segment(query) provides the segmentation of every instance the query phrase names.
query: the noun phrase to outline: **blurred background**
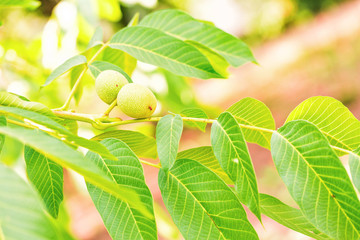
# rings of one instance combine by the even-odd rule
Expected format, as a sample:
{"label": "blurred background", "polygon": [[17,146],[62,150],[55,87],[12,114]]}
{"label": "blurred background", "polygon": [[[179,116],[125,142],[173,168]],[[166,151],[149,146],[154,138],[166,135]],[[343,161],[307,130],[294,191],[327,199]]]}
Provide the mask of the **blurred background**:
{"label": "blurred background", "polygon": [[[156,115],[163,115],[169,111],[177,113],[186,107],[203,107],[210,117],[214,118],[222,111],[242,98],[251,97],[261,100],[270,108],[276,121],[277,127],[281,126],[292,109],[308,97],[319,95],[331,96],[346,104],[356,117],[360,119],[360,0],[346,0],[185,0],[181,1],[167,0],[42,0],[40,6],[1,8],[0,13],[0,90],[4,90],[25,96],[32,100],[41,102],[52,108],[61,106],[70,90],[71,74],[64,75],[45,88],[39,89],[52,70],[69,58],[84,51],[97,25],[103,29],[105,41],[109,40],[114,33],[128,24],[135,13],[140,12],[140,19],[147,14],[158,9],[173,8],[184,10],[196,18],[213,22],[218,27],[244,40],[252,50],[260,65],[247,64],[238,68],[231,68],[229,80],[212,79],[208,80],[189,79],[174,75],[147,64],[139,63],[132,77],[134,81],[149,86],[156,94],[160,102]],[[85,240],[110,239],[100,217],[86,192],[85,186],[81,177],[70,171],[65,171],[65,198],[59,217],[66,223],[77,238]],[[253,144],[248,144],[257,175],[260,192],[271,194],[294,206],[285,187],[281,182],[268,151]],[[160,239],[182,239],[163,206],[160,192],[157,186],[157,170],[144,165],[146,180],[154,196]],[[72,107],[79,112],[92,113],[102,113],[107,107],[97,96],[94,90],[94,80],[89,74],[82,85],[82,89]],[[264,216],[263,227],[249,211],[249,217],[261,239],[310,239],[286,228]],[[25,176],[23,161],[19,161],[22,157],[22,148],[21,143],[8,139],[1,157],[9,165],[15,166],[19,173]],[[191,129],[184,130],[180,150],[210,144],[210,128],[204,133]],[[150,123],[129,125],[121,129],[134,129],[153,136],[155,125]],[[80,124],[79,132],[81,136],[89,138],[99,133],[85,124]],[[111,115],[124,117],[121,113],[115,110]]]}

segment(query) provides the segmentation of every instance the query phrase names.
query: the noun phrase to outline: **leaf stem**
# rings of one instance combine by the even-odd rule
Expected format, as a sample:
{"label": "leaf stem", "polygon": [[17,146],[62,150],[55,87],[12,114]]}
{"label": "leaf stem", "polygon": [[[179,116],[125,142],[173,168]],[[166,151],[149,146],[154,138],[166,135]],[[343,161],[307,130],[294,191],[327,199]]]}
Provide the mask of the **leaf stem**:
{"label": "leaf stem", "polygon": [[24,123],[17,121],[9,119],[5,120],[9,123],[20,126],[27,128],[34,129],[38,129],[38,128],[29,124]]}
{"label": "leaf stem", "polygon": [[158,164],[151,163],[147,161],[140,159],[139,159],[141,163],[154,167],[159,168],[160,168],[162,167]]}
{"label": "leaf stem", "polygon": [[338,150],[339,151],[347,154],[351,154],[352,152],[352,151],[338,147],[331,145],[331,146],[334,150]]}
{"label": "leaf stem", "polygon": [[52,136],[64,142],[77,148],[78,146],[72,142],[56,134],[55,132],[47,131],[36,126],[29,124],[24,123],[17,121],[9,119],[7,119],[7,122],[15,125],[31,129],[35,130],[39,130],[43,131]]}
{"label": "leaf stem", "polygon": [[72,99],[74,97],[75,93],[80,85],[80,83],[82,79],[89,67],[89,66],[96,58],[108,45],[107,43],[106,43],[102,45],[102,46],[93,56],[88,62],[83,70],[80,74],[75,83],[68,97],[63,106],[55,110],[66,110],[68,109]]}
{"label": "leaf stem", "polygon": [[68,111],[54,110],[53,109],[53,113],[57,116],[61,118],[73,120],[90,123],[94,123],[96,122],[95,118],[100,117],[100,115],[85,114],[81,113],[76,113]]}
{"label": "leaf stem", "polygon": [[104,112],[103,116],[105,117],[109,116],[110,113],[114,108],[117,104],[117,99],[115,99],[111,104],[108,109]]}
{"label": "leaf stem", "polygon": [[67,110],[69,107],[71,101],[80,84],[81,80],[85,74],[88,68],[88,66],[86,65],[82,72],[81,72],[72,89],[68,97],[63,106],[58,109],[61,110]]}

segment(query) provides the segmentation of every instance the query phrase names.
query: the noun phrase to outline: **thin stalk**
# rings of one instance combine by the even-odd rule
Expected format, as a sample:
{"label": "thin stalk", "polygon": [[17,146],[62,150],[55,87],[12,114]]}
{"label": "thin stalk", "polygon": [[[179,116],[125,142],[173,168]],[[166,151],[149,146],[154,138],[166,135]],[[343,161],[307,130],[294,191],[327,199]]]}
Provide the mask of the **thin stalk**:
{"label": "thin stalk", "polygon": [[103,44],[102,46],[94,55],[88,62],[83,70],[80,74],[75,83],[68,97],[63,106],[55,110],[66,110],[68,109],[72,99],[74,97],[75,93],[80,85],[82,79],[89,67],[88,67],[96,58],[107,46],[107,42],[106,44]]}
{"label": "thin stalk", "polygon": [[100,116],[96,115],[87,114],[79,113],[75,113],[67,111],[53,110],[53,113],[57,116],[61,118],[73,120],[90,123],[94,123],[96,122],[95,119]]}
{"label": "thin stalk", "polygon": [[334,150],[338,150],[339,151],[347,154],[351,154],[353,152],[349,150],[348,150],[338,147],[331,145],[331,146]]}
{"label": "thin stalk", "polygon": [[115,99],[111,104],[108,109],[104,112],[103,116],[109,116],[110,113],[114,108],[117,104],[117,99]]}
{"label": "thin stalk", "polygon": [[104,43],[101,48],[97,51],[89,61],[89,64],[91,64],[96,58],[108,45],[108,43]]}
{"label": "thin stalk", "polygon": [[15,125],[31,129],[36,130],[40,130],[47,133],[48,134],[59,140],[63,141],[63,142],[68,144],[77,148],[79,146],[70,141],[63,137],[56,134],[56,133],[49,131],[47,131],[36,126],[24,123],[9,119],[7,119],[7,122]]}
{"label": "thin stalk", "polygon": [[58,109],[59,110],[66,110],[68,109],[72,99],[74,97],[75,93],[77,90],[80,84],[81,80],[85,74],[88,68],[88,66],[86,65],[82,72],[81,72],[74,85],[68,97],[63,106]]}
{"label": "thin stalk", "polygon": [[159,168],[160,168],[162,167],[158,164],[154,164],[141,159],[139,159],[141,163],[154,167]]}
{"label": "thin stalk", "polygon": [[106,123],[100,122],[102,123],[98,123],[100,128],[104,129],[116,126],[123,125],[131,124],[135,123],[146,122],[156,122],[160,121],[161,117],[150,117],[152,118],[135,119],[120,121]]}
{"label": "thin stalk", "polygon": [[5,120],[8,122],[6,123],[9,123],[20,126],[27,128],[34,129],[38,129],[37,127],[27,124],[13,120],[9,119]]}

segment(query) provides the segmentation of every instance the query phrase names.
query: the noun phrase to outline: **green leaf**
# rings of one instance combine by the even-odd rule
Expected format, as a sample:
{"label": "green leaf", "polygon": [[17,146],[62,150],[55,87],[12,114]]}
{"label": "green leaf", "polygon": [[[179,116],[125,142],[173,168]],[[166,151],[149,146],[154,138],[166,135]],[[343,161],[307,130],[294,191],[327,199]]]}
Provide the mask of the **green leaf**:
{"label": "green leaf", "polygon": [[163,69],[158,69],[157,73],[158,72],[164,76],[167,84],[167,89],[166,93],[161,94],[157,94],[157,98],[159,99],[166,109],[171,109],[176,112],[182,111],[185,108],[191,108],[198,105],[196,101],[196,97],[194,91],[188,78],[177,75]]}
{"label": "green leaf", "polygon": [[[291,112],[286,121],[287,122],[299,119],[304,119],[316,125],[327,138],[331,145],[352,151],[360,146],[360,121],[356,119],[352,113],[339,101],[330,97],[319,96],[310,98],[304,101]],[[337,151],[338,156],[344,155],[344,153]]]}
{"label": "green leaf", "polygon": [[0,8],[5,7],[23,7],[31,9],[35,9],[41,5],[41,2],[36,0],[1,0],[0,3]]}
{"label": "green leaf", "polygon": [[162,169],[159,172],[159,186],[165,205],[177,226],[185,239],[244,239],[249,240],[258,238],[257,234],[249,222],[242,206],[238,199],[231,189],[214,173],[199,163],[189,159],[178,159],[169,171]]}
{"label": "green leaf", "polygon": [[138,25],[139,19],[139,14],[140,16],[139,12],[136,12],[132,18],[129,22],[127,26],[134,26]]}
{"label": "green leaf", "polygon": [[326,138],[316,126],[309,122],[302,120],[295,120],[287,123],[273,134],[271,141],[271,151],[273,159],[279,174],[287,187],[291,195],[302,211],[305,217],[319,230],[329,236],[338,239],[358,239],[360,228],[360,203],[347,173],[340,160],[330,146]]}
{"label": "green leaf", "polygon": [[10,92],[7,93],[15,96],[19,98],[24,101],[30,102],[31,101],[27,98],[21,95]]}
{"label": "green leaf", "polygon": [[[70,89],[72,89],[75,84],[82,73],[85,70],[86,66],[84,65],[78,65],[70,70]],[[83,93],[84,83],[87,80],[82,80],[79,84],[79,86],[76,90],[74,94],[74,97],[76,105],[76,107],[79,103]],[[87,76],[85,75],[83,75],[83,79]]]}
{"label": "green leaf", "polygon": [[26,164],[26,170],[28,178],[32,182],[42,198],[48,211],[54,218],[58,217],[60,203],[63,201],[63,168],[46,157],[33,149],[25,145],[24,156]]}
{"label": "green leaf", "polygon": [[125,201],[130,205],[144,213],[148,213],[141,202],[138,195],[131,189],[125,187],[121,187],[113,183],[109,177],[103,173],[103,171],[96,165],[86,160],[82,154],[59,140],[50,136],[42,131],[37,130],[33,130],[15,127],[0,127],[0,133],[18,140],[34,149],[56,163],[64,167],[69,168],[77,172],[84,177],[86,181],[112,194]]}
{"label": "green leaf", "polygon": [[101,27],[102,26],[97,26],[95,29],[94,33],[88,44],[87,49],[91,48],[98,45],[102,45],[103,43],[103,31]]}
{"label": "green leaf", "polygon": [[[160,240],[161,239],[182,239],[181,233],[180,232],[174,223],[171,219],[171,218],[162,201],[155,201],[154,204],[154,211],[157,224],[161,230],[158,232]],[[163,230],[166,229],[166,231]]]}
{"label": "green leaf", "polygon": [[228,78],[229,76],[228,68],[230,65],[223,57],[209,48],[197,42],[190,40],[186,40],[185,42],[195,47],[205,56],[206,56],[209,61],[213,67],[215,71],[219,73],[221,75],[225,77],[223,78]]}
{"label": "green leaf", "polygon": [[[1,153],[1,152],[5,142],[5,136],[1,134],[0,135],[0,155]],[[7,122],[5,116],[0,115],[0,127],[2,126],[6,126],[7,124]]]}
{"label": "green leaf", "polygon": [[113,160],[117,160],[103,145],[95,141],[93,141],[74,135],[68,130],[60,124],[49,118],[36,112],[29,111],[27,110],[14,107],[8,107],[0,106],[0,113],[4,113],[13,116],[18,117],[25,118],[54,130],[58,131],[60,133],[64,134],[64,138],[77,146],[83,147],[100,154],[102,156]]}
{"label": "green leaf", "polygon": [[166,34],[158,30],[151,28],[139,26],[135,26],[133,27],[126,27],[114,35],[110,42],[109,46],[113,48],[123,50],[139,60],[148,63],[158,66],[177,74],[190,77],[195,77],[203,79],[216,78],[224,78],[215,71],[206,57],[196,48],[176,38]]}
{"label": "green leaf", "polygon": [[127,79],[129,83],[131,83],[133,82],[129,75],[123,70],[119,67],[111,63],[106,62],[102,61],[96,61],[89,65],[89,68],[95,79],[102,71],[108,70],[112,70],[116,71],[120,73]]}
{"label": "green leaf", "polygon": [[0,164],[0,225],[4,238],[0,239],[20,239],[37,240],[62,239],[58,233],[50,218],[44,211],[42,207],[41,201],[33,189],[19,176],[12,170],[1,163]]}
{"label": "green leaf", "polygon": [[[0,239],[5,239],[5,237],[3,233],[2,227],[1,226],[1,222],[0,224]],[[0,22],[0,27],[2,24],[2,22]]]}
{"label": "green leaf", "polygon": [[31,102],[24,100],[19,97],[7,92],[2,91],[1,93],[0,91],[0,105],[12,107],[15,107],[23,109],[28,110],[42,114],[52,118],[55,119],[57,118],[51,110],[43,104],[35,102]]}
{"label": "green leaf", "polygon": [[199,43],[209,48],[224,57],[231,65],[236,67],[250,61],[256,62],[250,50],[246,44],[239,39],[211,25],[199,21],[193,18],[189,15],[179,10],[168,9],[166,10],[157,11],[144,17],[139,25],[148,27],[155,28],[183,40],[191,40]]}
{"label": "green leaf", "polygon": [[119,67],[125,71],[129,76],[131,76],[136,67],[137,63],[137,59],[123,51],[116,49],[108,47],[106,47],[97,59],[100,60],[111,63]]}
{"label": "green leaf", "polygon": [[350,170],[354,185],[358,190],[360,193],[360,146],[359,148],[354,151],[354,152],[350,154],[349,158],[349,162]]}
{"label": "green leaf", "polygon": [[[85,56],[87,58],[87,62],[93,61],[97,59],[100,60],[100,57],[102,53],[107,47],[101,51],[100,50],[103,46],[104,45],[95,45],[94,47],[88,48],[79,54]],[[92,58],[96,57],[95,58],[95,59]],[[83,65],[78,65],[81,66]],[[98,52],[100,51],[100,53]]]}
{"label": "green leaf", "polygon": [[99,154],[103,157],[112,160],[116,160],[116,158],[109,152],[107,148],[106,148],[101,144],[99,142],[90,140],[74,135],[71,134],[71,135],[64,136],[66,140],[77,146],[83,147],[89,150]]}
{"label": "green leaf", "polygon": [[322,240],[329,239],[333,239],[322,233],[312,225],[302,213],[300,210],[289,206],[272,196],[265,194],[260,194],[260,205],[262,214],[264,214],[279,223],[293,230],[313,238]]}
{"label": "green leaf", "polygon": [[120,186],[125,186],[131,188],[140,196],[140,200],[151,216],[146,216],[117,197],[102,190],[90,184],[87,184],[89,193],[96,207],[100,214],[109,233],[113,239],[157,239],[157,234],[156,225],[154,217],[153,204],[152,196],[145,182],[143,170],[139,160],[126,144],[119,140],[115,139],[106,139],[101,142],[119,159],[115,162],[113,161],[103,160],[96,154],[89,152],[86,156],[88,159],[98,165],[112,180],[116,184]]}
{"label": "green leaf", "polygon": [[195,20],[208,25],[216,27],[215,26],[215,24],[211,21],[199,19],[195,19]]}
{"label": "green leaf", "polygon": [[168,115],[161,118],[157,125],[156,130],[156,138],[157,150],[160,161],[162,168],[166,170],[170,168],[175,162],[180,140],[183,129],[183,123],[182,119],[179,115],[171,116],[173,115]]}
{"label": "green leaf", "polygon": [[[184,109],[184,110],[180,112],[180,115],[184,117],[199,118],[208,119],[208,117],[207,115],[202,109],[198,108],[187,108],[189,109]],[[189,121],[191,122],[186,121],[185,124],[189,125],[189,126],[197,128],[202,131],[205,132],[206,127],[207,123],[197,122],[193,121],[195,122]]]}
{"label": "green leaf", "polygon": [[[236,119],[238,123],[259,128],[275,130],[275,122],[270,111],[266,105],[260,101],[252,98],[247,97],[242,99],[227,109],[226,111],[231,113]],[[252,129],[241,127],[246,141],[257,144],[265,148],[270,149],[271,133],[262,131],[258,129]]]}
{"label": "green leaf", "polygon": [[73,134],[76,135],[77,135],[78,129],[78,125],[77,121],[70,119],[60,119],[59,123]]}
{"label": "green leaf", "polygon": [[34,122],[42,125],[47,127],[48,128],[58,131],[65,134],[70,134],[70,131],[60,124],[52,119],[46,116],[39,113],[28,110],[15,107],[1,106],[0,107],[0,114],[9,115],[18,118],[24,119],[28,119]]}
{"label": "green leaf", "polygon": [[261,218],[259,202],[259,196],[256,178],[254,169],[248,150],[242,131],[234,117],[229,112],[223,112],[212,125],[211,132],[211,143],[215,155],[223,169],[234,183],[235,185],[235,190],[239,197],[240,201],[249,207],[249,208],[257,217],[261,222]]}
{"label": "green leaf", "polygon": [[81,55],[77,55],[67,60],[62,64],[55,69],[48,77],[43,85],[43,87],[48,85],[54,80],[58,77],[65,73],[74,67],[80,65],[85,64],[87,63],[87,59],[85,56]]}
{"label": "green leaf", "polygon": [[233,185],[233,183],[228,176],[221,167],[218,161],[215,156],[211,146],[203,146],[201,147],[193,148],[182,151],[178,153],[177,158],[178,159],[182,159],[184,158],[194,160],[200,163],[211,170],[213,172],[219,176],[225,183],[229,185]]}
{"label": "green leaf", "polygon": [[100,134],[92,138],[92,140],[96,140],[97,141],[102,140],[108,138],[115,138],[120,140],[127,144],[134,153],[139,157],[156,159],[157,157],[157,153],[156,140],[152,137],[148,136],[136,131],[124,130],[113,130],[115,131],[111,131]]}
{"label": "green leaf", "polygon": [[21,154],[22,156],[24,146],[22,143],[15,139],[5,137],[5,140],[2,151],[0,155],[0,162],[1,162],[8,166],[13,166],[20,162],[18,161],[20,160],[21,162],[22,159]]}

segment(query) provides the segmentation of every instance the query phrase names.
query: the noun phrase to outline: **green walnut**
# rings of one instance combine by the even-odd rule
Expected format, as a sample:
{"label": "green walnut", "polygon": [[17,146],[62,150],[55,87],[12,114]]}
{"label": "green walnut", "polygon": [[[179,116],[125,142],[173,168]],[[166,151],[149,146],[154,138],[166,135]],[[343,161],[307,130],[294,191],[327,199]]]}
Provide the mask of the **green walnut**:
{"label": "green walnut", "polygon": [[116,98],[120,90],[124,85],[128,83],[128,82],[124,76],[120,73],[116,71],[112,70],[106,70],[102,72],[101,72],[96,79],[95,83],[95,87],[97,95],[99,96],[101,100],[108,104],[111,104]]}
{"label": "green walnut", "polygon": [[133,83],[129,83],[122,88],[119,92],[117,98],[117,104],[120,108],[122,112],[131,117],[136,118],[143,118],[150,117],[156,109],[157,104],[157,100],[152,91],[145,87],[139,84]]}

